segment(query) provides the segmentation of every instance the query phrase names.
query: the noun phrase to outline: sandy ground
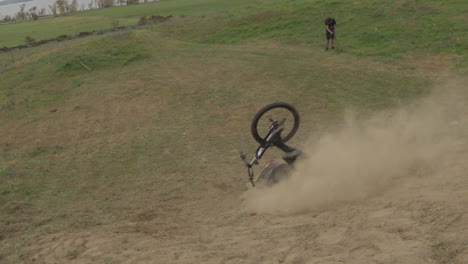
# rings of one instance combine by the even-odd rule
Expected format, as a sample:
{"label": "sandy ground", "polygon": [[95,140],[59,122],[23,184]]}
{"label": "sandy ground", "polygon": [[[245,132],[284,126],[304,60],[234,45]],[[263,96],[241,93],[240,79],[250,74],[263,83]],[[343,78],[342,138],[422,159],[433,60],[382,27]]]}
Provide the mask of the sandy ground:
{"label": "sandy ground", "polygon": [[468,181],[466,175],[468,162],[460,161],[456,164],[447,164],[445,172],[430,178],[416,177],[404,179],[395,187],[368,200],[339,206],[327,210],[288,216],[278,216],[241,212],[240,201],[234,197],[230,197],[218,204],[190,203],[168,223],[159,222],[157,216],[143,216],[137,221],[99,228],[78,233],[50,235],[39,240],[30,250],[35,253],[30,258],[30,263],[311,263],[468,263],[468,215],[466,205],[468,201]]}
{"label": "sandy ground", "polygon": [[330,263],[468,263],[468,140],[465,96],[458,93],[447,96],[447,90],[443,90],[443,98],[438,95],[415,108],[385,113],[386,122],[376,122],[374,117],[361,121],[351,121],[337,133],[331,133],[312,143],[306,149],[310,155],[291,180],[267,190],[229,191],[234,188],[231,181],[221,188],[226,190],[199,200],[175,200],[178,206],[159,207],[158,201],[150,201],[147,208],[159,208],[140,212],[127,220],[78,232],[53,234],[40,237],[25,251],[30,252],[27,263],[286,263],[307,264]]}

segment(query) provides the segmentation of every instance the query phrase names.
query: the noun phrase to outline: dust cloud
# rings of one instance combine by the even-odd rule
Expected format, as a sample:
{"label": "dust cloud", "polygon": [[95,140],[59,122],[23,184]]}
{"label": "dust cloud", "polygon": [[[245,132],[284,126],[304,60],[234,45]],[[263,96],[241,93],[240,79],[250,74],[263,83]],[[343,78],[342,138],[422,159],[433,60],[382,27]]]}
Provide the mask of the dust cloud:
{"label": "dust cloud", "polygon": [[366,117],[359,116],[351,111],[345,113],[343,124],[340,129],[332,132],[328,131],[316,139],[305,144],[302,150],[308,155],[296,165],[295,170],[289,179],[272,187],[250,189],[244,196],[244,204],[246,209],[253,212],[285,215],[316,210],[326,210],[334,206],[360,201],[374,195],[388,191],[396,184],[403,184],[406,177],[415,177],[423,167],[422,180],[437,169],[437,165],[447,162],[457,154],[456,149],[463,145],[459,142],[466,137],[468,91],[464,91],[460,83],[454,83],[433,90],[431,94],[409,105],[376,113]]}

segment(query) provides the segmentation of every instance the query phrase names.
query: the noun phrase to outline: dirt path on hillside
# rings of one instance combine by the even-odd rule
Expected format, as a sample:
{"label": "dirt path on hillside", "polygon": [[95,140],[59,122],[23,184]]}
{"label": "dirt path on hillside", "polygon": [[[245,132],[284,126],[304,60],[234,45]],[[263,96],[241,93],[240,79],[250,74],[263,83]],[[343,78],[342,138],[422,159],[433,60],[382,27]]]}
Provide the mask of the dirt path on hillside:
{"label": "dirt path on hillside", "polygon": [[131,222],[69,234],[55,234],[43,238],[30,248],[33,253],[30,263],[311,263],[468,263],[468,247],[466,238],[468,233],[468,216],[466,206],[468,202],[467,162],[461,160],[454,164],[447,164],[445,172],[429,178],[419,177],[404,180],[396,187],[382,195],[363,202],[341,206],[325,211],[289,216],[256,215],[241,212],[238,199],[231,197],[219,204],[217,208],[212,208],[207,204],[190,205],[176,218],[169,223],[161,223],[156,219]]}
{"label": "dirt path on hillside", "polygon": [[[443,90],[444,98],[438,97],[406,111],[395,111],[383,125],[372,118],[364,122],[356,121],[331,136],[307,149],[313,163],[307,164],[308,172],[315,172],[311,179],[300,168],[294,179],[264,193],[260,190],[231,193],[194,201],[184,200],[176,207],[167,207],[139,212],[127,220],[78,232],[54,234],[43,236],[27,249],[29,263],[294,263],[298,264],[339,263],[468,263],[468,158],[468,126],[466,97],[456,93],[445,97],[447,90]],[[147,208],[159,208],[158,200],[148,203]],[[316,181],[318,172],[326,176],[323,181]],[[375,181],[375,175],[381,176]],[[223,186],[228,189],[234,186]]]}

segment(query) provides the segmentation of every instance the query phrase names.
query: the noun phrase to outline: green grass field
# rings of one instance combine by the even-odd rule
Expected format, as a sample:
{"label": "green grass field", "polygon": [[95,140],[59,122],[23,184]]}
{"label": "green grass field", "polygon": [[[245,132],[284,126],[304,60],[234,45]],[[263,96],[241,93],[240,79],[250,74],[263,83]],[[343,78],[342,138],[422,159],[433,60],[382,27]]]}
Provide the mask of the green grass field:
{"label": "green grass field", "polygon": [[172,0],[131,6],[87,11],[71,16],[17,24],[1,25],[0,38],[0,46],[10,46],[23,44],[26,36],[30,36],[38,40],[52,38],[64,34],[70,35],[85,31],[109,29],[114,25],[135,25],[141,16],[160,15],[173,15],[174,19],[166,26],[161,26],[156,29],[176,38],[204,43],[242,43],[261,40],[274,40],[282,43],[309,46],[323,45],[324,28],[323,24],[324,16],[333,15],[338,21],[338,41],[348,53],[359,55],[375,55],[391,57],[400,57],[406,54],[433,52],[466,56],[464,52],[468,46],[465,10],[464,0],[452,0],[448,2],[432,1],[387,1],[365,0],[352,2],[299,0],[289,1],[224,1],[202,0],[191,1],[183,0]]}
{"label": "green grass field", "polygon": [[[209,197],[219,191],[206,192],[218,182],[230,183],[233,192],[245,189],[244,169],[238,157],[239,151],[253,151],[256,146],[249,132],[250,119],[259,108],[274,101],[285,101],[297,106],[302,116],[302,128],[292,143],[299,145],[315,130],[338,124],[344,110],[350,107],[365,112],[404,104],[427,92],[446,77],[466,75],[466,9],[461,1],[383,1],[365,0],[352,2],[307,0],[275,1],[168,0],[157,3],[89,11],[70,16],[18,24],[0,25],[0,47],[21,44],[26,34],[40,40],[62,35],[109,28],[116,18],[121,26],[135,24],[139,17],[146,15],[174,15],[173,19],[165,23],[136,29],[56,43],[0,54],[0,259],[1,263],[21,263],[29,254],[23,249],[41,235],[85,228],[124,219],[147,205],[147,201],[160,201],[160,206],[177,207],[178,203]],[[324,52],[324,16],[333,15],[338,21],[339,50]]]}
{"label": "green grass field", "polygon": [[140,17],[144,16],[159,15],[187,16],[198,17],[205,15],[214,15],[221,14],[230,10],[238,10],[237,6],[243,6],[250,2],[244,0],[230,1],[200,0],[171,0],[153,3],[149,3],[125,7],[119,7],[107,9],[98,9],[81,12],[75,15],[22,23],[1,25],[0,38],[0,47],[24,44],[25,37],[30,36],[38,40],[53,38],[63,34],[72,35],[78,34],[79,32],[110,29],[115,25],[121,26],[136,25]]}

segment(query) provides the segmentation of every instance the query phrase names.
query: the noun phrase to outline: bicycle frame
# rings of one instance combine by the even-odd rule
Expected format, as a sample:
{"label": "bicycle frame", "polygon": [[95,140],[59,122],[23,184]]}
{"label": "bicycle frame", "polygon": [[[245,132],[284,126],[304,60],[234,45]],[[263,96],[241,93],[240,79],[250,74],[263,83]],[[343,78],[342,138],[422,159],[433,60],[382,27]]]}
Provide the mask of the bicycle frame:
{"label": "bicycle frame", "polygon": [[253,169],[252,166],[258,164],[258,160],[259,160],[270,146],[275,146],[286,152],[291,152],[295,150],[295,149],[286,145],[283,141],[281,134],[284,129],[284,123],[286,119],[284,117],[281,121],[276,121],[270,120],[272,123],[268,132],[264,139],[264,143],[260,144],[256,151],[254,156],[249,163],[247,162],[245,154],[241,153],[240,157],[244,162],[248,170],[249,180],[254,188],[255,186]]}

